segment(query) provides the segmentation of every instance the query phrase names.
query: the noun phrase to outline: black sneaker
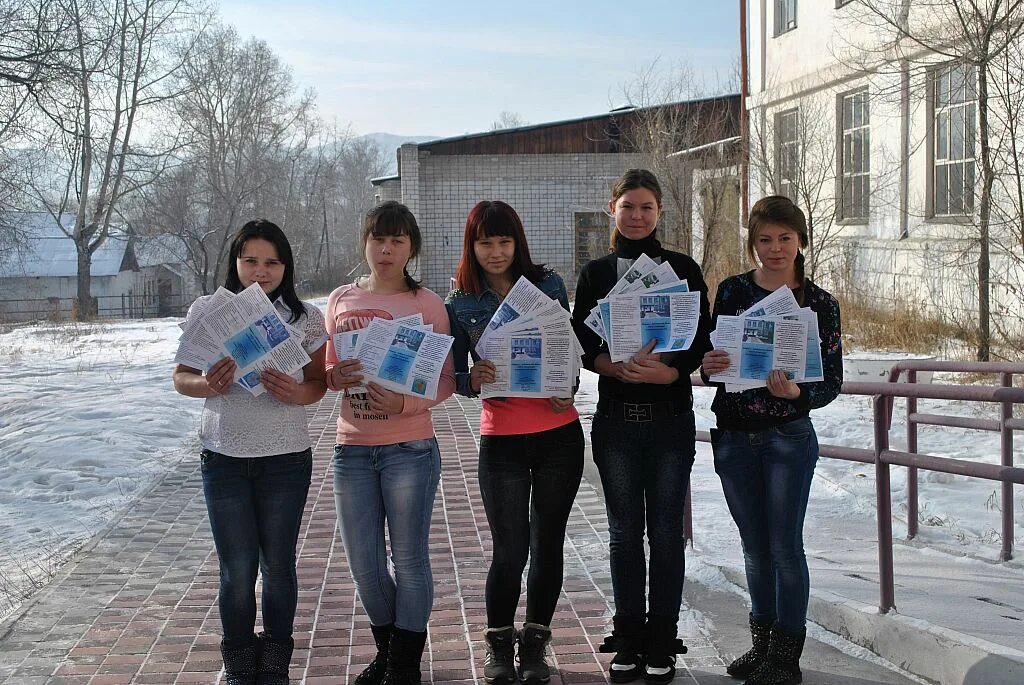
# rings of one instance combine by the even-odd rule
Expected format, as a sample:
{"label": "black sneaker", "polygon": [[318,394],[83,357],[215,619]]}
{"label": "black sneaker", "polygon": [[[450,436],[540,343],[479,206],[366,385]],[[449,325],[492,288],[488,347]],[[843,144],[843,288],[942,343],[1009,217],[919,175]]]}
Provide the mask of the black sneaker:
{"label": "black sneaker", "polygon": [[612,682],[619,683],[627,683],[638,679],[643,672],[643,663],[641,658],[638,654],[631,652],[617,652],[609,667],[609,677]]}

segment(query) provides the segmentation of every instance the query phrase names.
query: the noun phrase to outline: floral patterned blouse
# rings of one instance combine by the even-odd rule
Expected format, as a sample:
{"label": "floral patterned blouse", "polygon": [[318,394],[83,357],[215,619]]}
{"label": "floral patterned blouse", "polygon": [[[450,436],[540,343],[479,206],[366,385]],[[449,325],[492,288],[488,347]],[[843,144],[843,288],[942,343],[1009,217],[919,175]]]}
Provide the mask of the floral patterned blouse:
{"label": "floral patterned blouse", "polygon": [[[737,393],[726,393],[720,383],[711,408],[716,415],[718,428],[722,430],[758,431],[780,425],[808,415],[810,410],[827,405],[839,395],[843,379],[840,312],[839,305],[833,296],[807,279],[803,288],[795,289],[794,294],[799,302],[803,294],[802,306],[809,307],[818,314],[824,380],[819,382],[800,383],[801,393],[797,399],[790,400],[772,396],[766,388],[756,388]],[[718,315],[735,316],[747,309],[771,293],[754,283],[753,271],[726,278],[719,285],[714,303],[712,328],[716,328]]]}

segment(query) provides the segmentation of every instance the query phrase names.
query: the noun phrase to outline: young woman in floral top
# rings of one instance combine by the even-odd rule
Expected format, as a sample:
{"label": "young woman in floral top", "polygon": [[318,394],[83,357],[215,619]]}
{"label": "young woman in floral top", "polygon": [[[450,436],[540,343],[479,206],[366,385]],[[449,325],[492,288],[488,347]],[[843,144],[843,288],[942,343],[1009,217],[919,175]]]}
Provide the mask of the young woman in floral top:
{"label": "young woman in floral top", "polygon": [[[754,270],[728,278],[719,285],[713,311],[715,323],[719,315],[737,315],[784,285],[790,287],[801,306],[811,308],[818,316],[824,381],[796,384],[776,368],[767,379],[767,386],[732,394],[719,387],[712,406],[718,426],[711,431],[715,465],[732,515],[740,531],[752,608],[749,619],[754,647],[727,666],[730,675],[746,679],[747,685],[788,685],[802,682],[799,661],[804,641],[810,579],[801,537],[810,487],[818,455],[818,444],[808,411],[827,405],[839,394],[842,382],[842,360],[839,306],[835,298],[804,276],[804,258],[800,250],[809,244],[805,214],[784,196],[768,196],[753,205],[748,225],[748,253],[760,266]],[[716,350],[704,354],[701,374],[707,377],[725,370],[731,364],[727,352]]]}

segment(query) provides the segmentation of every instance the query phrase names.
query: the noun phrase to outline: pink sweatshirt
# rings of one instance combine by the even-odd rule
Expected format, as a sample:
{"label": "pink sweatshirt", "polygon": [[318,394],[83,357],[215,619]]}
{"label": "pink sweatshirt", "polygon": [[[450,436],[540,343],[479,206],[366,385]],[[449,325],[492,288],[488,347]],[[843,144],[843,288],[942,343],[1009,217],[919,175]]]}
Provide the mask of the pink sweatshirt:
{"label": "pink sweatshirt", "polygon": [[[404,395],[404,410],[399,414],[389,415],[370,410],[368,397],[362,394],[345,396],[338,422],[337,444],[362,445],[384,445],[429,438],[434,436],[429,409],[445,400],[455,391],[455,380],[452,356],[448,354],[438,386],[436,399],[432,400]],[[374,318],[393,319],[421,313],[425,324],[432,324],[434,333],[450,334],[450,324],[442,299],[426,288],[390,295],[374,294],[354,284],[338,287],[329,297],[326,312],[326,326],[328,334],[363,329]],[[332,368],[338,361],[333,343],[328,343],[326,367],[328,380]]]}

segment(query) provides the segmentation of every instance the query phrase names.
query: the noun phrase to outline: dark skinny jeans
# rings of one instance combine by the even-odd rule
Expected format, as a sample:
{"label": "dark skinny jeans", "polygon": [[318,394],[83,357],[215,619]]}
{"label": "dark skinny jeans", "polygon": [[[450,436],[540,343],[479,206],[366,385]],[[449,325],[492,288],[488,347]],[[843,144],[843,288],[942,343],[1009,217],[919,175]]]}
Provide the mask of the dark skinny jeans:
{"label": "dark skinny jeans", "polygon": [[538,433],[515,435],[483,435],[480,440],[479,483],[493,543],[493,555],[486,582],[486,606],[488,627],[497,628],[512,625],[521,593],[521,579],[529,557],[530,563],[527,584],[526,622],[550,625],[563,583],[563,546],[567,522],[583,472],[584,438],[580,422],[576,420],[564,426]]}
{"label": "dark skinny jeans", "polygon": [[[685,568],[684,507],[695,453],[694,415],[688,408],[671,417],[650,421],[632,422],[606,414],[599,401],[592,423],[592,443],[594,458],[600,474],[608,517],[610,562],[616,617],[643,621],[646,615],[676,622],[680,610]],[[645,533],[650,550],[649,570],[644,541]]]}

